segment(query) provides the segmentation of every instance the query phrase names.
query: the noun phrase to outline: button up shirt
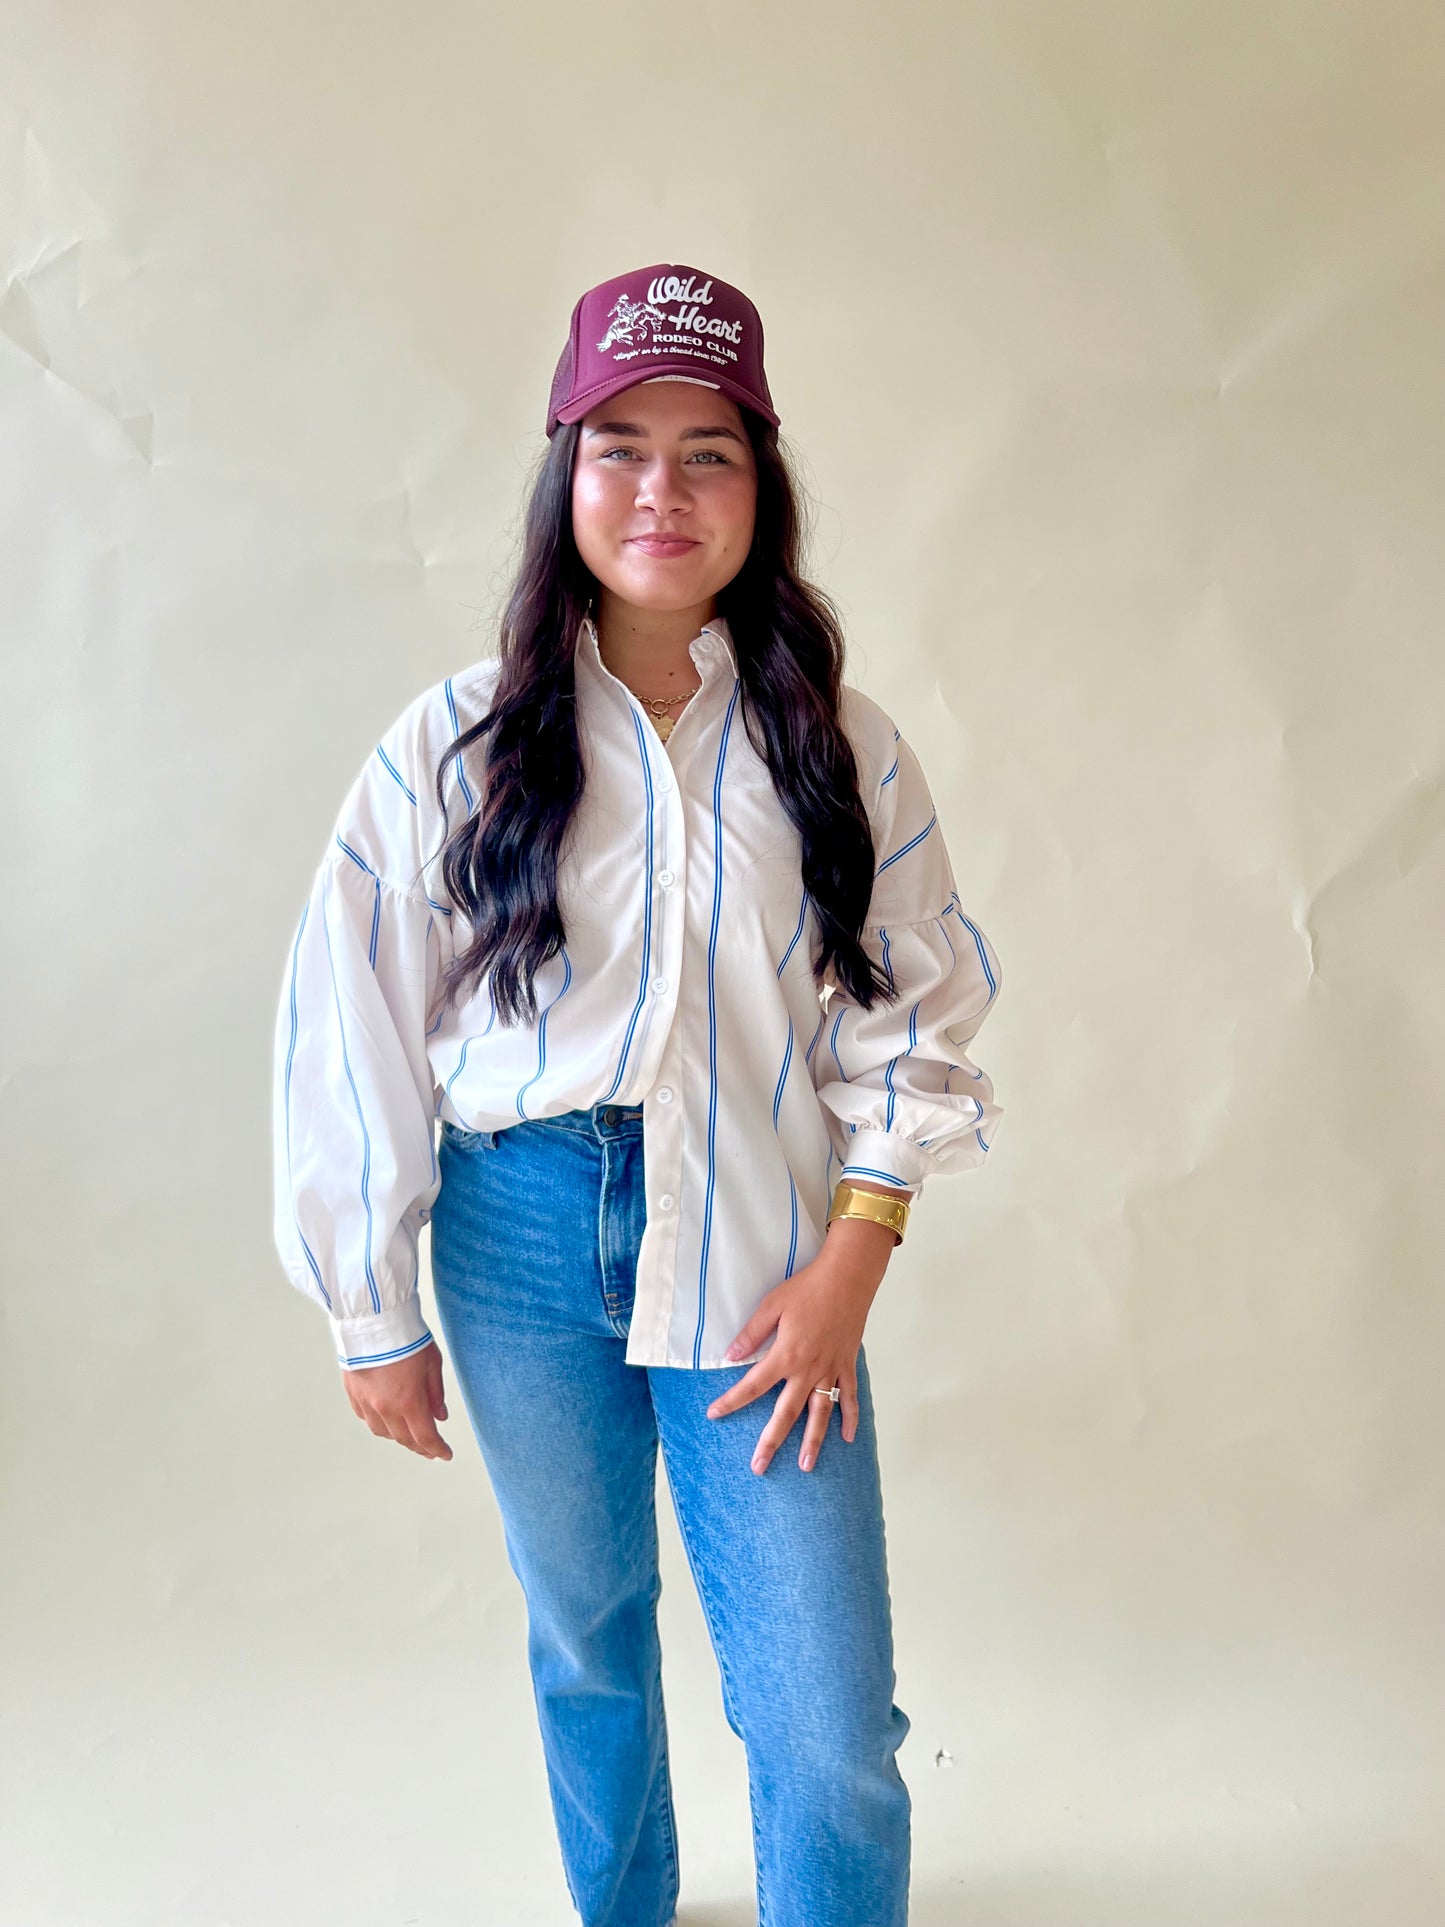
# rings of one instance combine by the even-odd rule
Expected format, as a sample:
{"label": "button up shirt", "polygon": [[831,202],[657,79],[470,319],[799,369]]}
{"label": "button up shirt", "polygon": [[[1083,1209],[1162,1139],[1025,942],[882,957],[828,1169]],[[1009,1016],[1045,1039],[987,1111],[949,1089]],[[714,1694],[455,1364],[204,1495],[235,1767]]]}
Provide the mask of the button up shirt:
{"label": "button up shirt", "polygon": [[447,819],[436,803],[435,768],[453,739],[487,713],[500,668],[490,657],[422,692],[393,723],[354,779],[319,864],[285,964],[274,1043],[275,1240],[289,1280],[326,1311],[342,1367],[379,1367],[433,1341],[419,1299],[419,1236],[441,1187],[435,1132],[495,1131],[599,1103],[642,1108],[646,1208],[625,1359],[639,1365],[724,1368],[726,1348],[767,1291],[818,1255],[833,1187],[841,1176],[915,1193],[928,1177],[982,1166],[1001,1117],[990,1079],[966,1051],[1001,987],[991,942],[963,908],[923,769],[882,706],[845,684],[839,717],[853,747],[876,850],[875,885],[861,942],[891,976],[899,996],[866,1012],[811,962],[818,922],[800,875],[801,841],[743,724],[735,645],[725,619],[714,618],[688,647],[701,682],[664,743],[635,694],[602,663],[594,624],[581,623],[575,649],[575,712],[586,781],[558,867],[564,948],[538,970],[535,1024],[500,1022],[485,975],[472,995],[443,1010],[438,974],[470,934],[441,881],[440,847],[478,800],[485,738],[449,767]]}

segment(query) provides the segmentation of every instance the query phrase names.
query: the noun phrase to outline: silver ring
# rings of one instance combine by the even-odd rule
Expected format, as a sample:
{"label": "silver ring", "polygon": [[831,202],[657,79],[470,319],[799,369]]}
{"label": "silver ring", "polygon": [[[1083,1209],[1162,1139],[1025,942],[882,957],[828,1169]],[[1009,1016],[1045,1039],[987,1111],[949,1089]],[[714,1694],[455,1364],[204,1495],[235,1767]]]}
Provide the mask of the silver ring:
{"label": "silver ring", "polygon": [[819,1386],[814,1388],[815,1394],[820,1394],[828,1398],[832,1402],[837,1403],[840,1397],[840,1389],[837,1385],[830,1387]]}

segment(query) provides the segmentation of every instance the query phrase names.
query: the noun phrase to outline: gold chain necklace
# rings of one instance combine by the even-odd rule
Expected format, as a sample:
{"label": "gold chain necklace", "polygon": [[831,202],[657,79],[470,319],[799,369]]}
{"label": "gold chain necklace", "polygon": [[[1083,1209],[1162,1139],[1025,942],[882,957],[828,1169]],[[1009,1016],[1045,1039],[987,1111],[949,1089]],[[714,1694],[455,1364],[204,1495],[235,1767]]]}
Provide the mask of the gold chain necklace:
{"label": "gold chain necklace", "polygon": [[666,715],[665,711],[674,704],[690,700],[699,691],[695,689],[682,695],[668,698],[638,696],[638,700],[647,708],[662,741],[666,742],[674,727],[676,719]]}
{"label": "gold chain necklace", "polygon": [[667,716],[666,711],[675,704],[688,701],[701,690],[700,682],[693,690],[666,698],[646,696],[633,692],[648,710],[662,740],[666,742],[677,720]]}
{"label": "gold chain necklace", "polygon": [[638,700],[644,703],[656,718],[660,718],[668,707],[676,703],[689,700],[691,696],[696,694],[701,683],[691,691],[667,698],[652,697],[639,695]]}

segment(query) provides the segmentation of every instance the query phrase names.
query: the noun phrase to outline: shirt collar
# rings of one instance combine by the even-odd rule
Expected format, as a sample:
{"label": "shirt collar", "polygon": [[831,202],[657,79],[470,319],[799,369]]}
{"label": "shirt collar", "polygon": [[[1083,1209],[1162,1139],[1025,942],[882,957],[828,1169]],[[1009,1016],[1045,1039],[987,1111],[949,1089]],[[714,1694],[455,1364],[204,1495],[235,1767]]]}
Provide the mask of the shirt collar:
{"label": "shirt collar", "polygon": [[[729,625],[720,614],[712,618],[689,645],[689,653],[705,683],[710,663],[719,663],[734,678],[738,675],[736,648]],[[578,654],[585,652],[586,661],[601,673],[606,667],[601,660],[596,626],[590,616],[584,616],[579,629],[576,648]]]}

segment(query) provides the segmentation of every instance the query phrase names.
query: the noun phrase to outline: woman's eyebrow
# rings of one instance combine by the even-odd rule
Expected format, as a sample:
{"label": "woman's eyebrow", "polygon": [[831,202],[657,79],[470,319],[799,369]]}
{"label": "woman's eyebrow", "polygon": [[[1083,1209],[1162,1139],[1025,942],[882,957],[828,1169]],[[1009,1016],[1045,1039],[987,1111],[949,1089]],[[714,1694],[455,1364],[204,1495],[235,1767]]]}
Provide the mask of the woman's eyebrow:
{"label": "woman's eyebrow", "polygon": [[[594,426],[586,431],[588,437],[608,435],[624,435],[645,438],[649,432],[642,425],[623,421],[609,421]],[[744,438],[727,426],[698,426],[680,432],[679,439],[730,438],[742,444]]]}

